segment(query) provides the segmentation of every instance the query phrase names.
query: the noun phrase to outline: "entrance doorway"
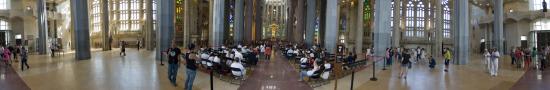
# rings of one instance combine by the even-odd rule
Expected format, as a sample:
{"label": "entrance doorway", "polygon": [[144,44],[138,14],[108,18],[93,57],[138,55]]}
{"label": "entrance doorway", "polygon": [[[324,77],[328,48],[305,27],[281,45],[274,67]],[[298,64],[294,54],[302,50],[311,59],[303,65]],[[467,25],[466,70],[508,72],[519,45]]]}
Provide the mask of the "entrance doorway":
{"label": "entrance doorway", "polygon": [[537,39],[536,44],[537,42],[537,46],[541,47],[542,46],[546,46],[550,45],[550,32],[537,32],[536,37]]}

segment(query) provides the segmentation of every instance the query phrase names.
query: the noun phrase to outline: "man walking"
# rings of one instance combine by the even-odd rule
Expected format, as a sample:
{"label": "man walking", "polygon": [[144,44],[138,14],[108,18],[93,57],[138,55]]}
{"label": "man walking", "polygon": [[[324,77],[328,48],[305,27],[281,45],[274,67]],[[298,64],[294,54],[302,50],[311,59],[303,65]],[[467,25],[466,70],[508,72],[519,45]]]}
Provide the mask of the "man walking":
{"label": "man walking", "polygon": [[172,42],[171,48],[169,48],[167,52],[168,56],[168,65],[169,63],[168,68],[168,77],[171,82],[174,86],[177,86],[176,81],[177,73],[179,66],[179,55],[181,54],[181,50],[180,49],[176,47],[175,43]]}
{"label": "man walking", "polygon": [[26,48],[22,46],[19,48],[21,48],[20,52],[21,60],[21,70],[24,71],[24,67],[25,65],[28,70],[30,68],[27,62],[28,57],[27,54],[28,52]]}

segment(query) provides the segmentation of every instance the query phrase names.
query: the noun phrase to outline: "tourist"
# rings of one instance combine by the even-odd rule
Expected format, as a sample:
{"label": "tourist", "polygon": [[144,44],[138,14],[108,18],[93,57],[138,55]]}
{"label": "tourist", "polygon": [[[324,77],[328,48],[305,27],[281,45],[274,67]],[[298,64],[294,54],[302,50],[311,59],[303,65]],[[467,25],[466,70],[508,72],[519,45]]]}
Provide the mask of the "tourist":
{"label": "tourist", "polygon": [[446,49],[446,51],[444,55],[445,59],[445,67],[444,71],[447,72],[448,72],[450,61],[452,59],[452,55],[450,50],[448,49]]}
{"label": "tourist", "polygon": [[391,59],[391,52],[390,48],[386,48],[386,56],[385,54],[386,61],[385,65],[390,65]]}
{"label": "tourist", "polygon": [[433,70],[435,67],[436,63],[435,59],[431,56],[429,58],[429,66],[430,70]]}
{"label": "tourist", "polygon": [[236,76],[240,76],[244,78],[246,74],[246,70],[244,66],[245,65],[243,65],[241,60],[236,60],[238,61],[233,61],[231,65],[229,66],[232,68],[236,68],[240,70],[241,71],[232,71],[232,74]]}
{"label": "tourist", "polygon": [[[514,65],[517,60],[517,58],[515,54],[516,50],[516,48],[514,47],[512,47],[512,51],[510,52],[511,56],[510,54],[511,58],[511,64]],[[488,61],[487,60],[487,62],[488,62]],[[487,65],[488,65],[488,64],[487,63]]]}
{"label": "tourist", "polygon": [[309,70],[305,70],[305,72],[301,72],[300,77],[301,77],[299,81],[303,81],[305,79],[303,77],[307,76],[308,77],[313,76],[315,72],[318,72],[316,71],[320,70],[320,66],[318,64],[316,59],[313,63],[313,69]]}
{"label": "tourist", "polygon": [[403,59],[401,63],[401,67],[400,78],[402,78],[406,79],[406,76],[408,71],[408,67],[410,66],[409,64],[411,63],[410,58],[411,60],[411,55],[409,51],[410,50],[404,50],[406,51],[402,53],[404,53],[403,55]]}
{"label": "tourist", "polygon": [[168,50],[167,55],[168,53],[168,77],[171,82],[174,86],[177,86],[176,81],[177,73],[179,66],[179,55],[181,54],[181,50],[180,49],[176,47],[175,43],[172,43],[172,45]]}
{"label": "tourist", "polygon": [[527,68],[528,70],[530,66],[531,68],[531,52],[529,48],[522,49],[525,51],[523,51],[525,59],[524,58],[523,65],[524,63],[523,69],[527,70]]}
{"label": "tourist", "polygon": [[[55,52],[57,49],[57,45],[54,43],[52,43],[50,47],[51,52],[51,56],[54,57],[55,57]],[[5,48],[4,47],[4,49],[5,49]]]}
{"label": "tourist", "polygon": [[523,59],[522,60],[523,55],[523,51],[522,53],[521,50],[518,46],[514,54],[515,56],[515,62],[517,66],[517,68],[520,68],[521,66],[521,62]]}
{"label": "tourist", "polygon": [[498,63],[500,55],[500,53],[495,49],[492,50],[491,58],[491,62],[490,65],[491,63],[491,68],[490,72],[491,76],[495,77],[496,76],[498,75]]}
{"label": "tourist", "polygon": [[28,70],[30,68],[27,62],[28,56],[27,57],[28,53],[28,52],[26,48],[24,47],[20,47],[21,51],[20,49],[21,53],[20,51],[21,61],[21,69],[23,72],[24,69],[24,67],[25,65]]}
{"label": "tourist", "polygon": [[272,52],[271,47],[267,46],[265,48],[265,56],[266,60],[270,60],[271,52]]}
{"label": "tourist", "polygon": [[126,50],[126,43],[123,41],[122,40],[120,45],[121,47],[121,52],[118,54],[121,56],[126,56],[125,50],[126,52],[125,48]]}
{"label": "tourist", "polygon": [[10,66],[11,64],[11,56],[10,58],[11,54],[11,51],[9,49],[5,48],[4,47],[3,58],[3,59],[7,61],[7,63],[8,61]]}
{"label": "tourist", "polygon": [[488,71],[490,74],[491,71],[490,66],[491,66],[490,62],[491,64],[491,55],[490,51],[489,51],[486,49],[484,50],[485,54],[484,52],[485,59],[484,63],[486,66],[487,73]]}
{"label": "tourist", "polygon": [[417,62],[422,59],[421,54],[422,56],[422,49],[419,47],[417,47],[416,52],[416,62]]}
{"label": "tourist", "polygon": [[197,68],[196,64],[196,60],[199,59],[196,53],[192,51],[195,49],[192,47],[188,47],[188,52],[187,50],[184,56],[186,65],[186,80],[184,85],[184,90],[192,90],[192,86],[195,78]]}

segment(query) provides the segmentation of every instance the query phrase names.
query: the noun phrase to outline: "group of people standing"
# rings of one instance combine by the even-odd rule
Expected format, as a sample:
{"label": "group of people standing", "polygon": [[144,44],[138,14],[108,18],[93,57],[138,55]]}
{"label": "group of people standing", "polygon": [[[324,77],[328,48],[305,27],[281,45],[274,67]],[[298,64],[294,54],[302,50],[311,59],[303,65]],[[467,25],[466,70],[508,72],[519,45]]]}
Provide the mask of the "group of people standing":
{"label": "group of people standing", "polygon": [[511,52],[510,52],[512,59],[511,64],[516,66],[518,68],[523,68],[526,70],[530,68],[539,67],[540,70],[544,70],[544,69],[548,63],[547,59],[549,55],[550,51],[550,46],[546,47],[543,47],[538,49],[536,48],[529,49],[527,48],[513,47]]}
{"label": "group of people standing", "polygon": [[28,50],[23,46],[7,46],[9,47],[0,46],[0,58],[3,62],[4,60],[5,65],[11,65],[14,60],[15,62],[18,58],[18,56],[20,56],[21,62],[21,70],[23,71],[26,69],[24,68],[29,69],[30,67],[27,62],[28,60]]}
{"label": "group of people standing", "polygon": [[[401,64],[401,69],[399,77],[402,78],[406,79],[408,71],[408,69],[411,69],[413,63],[419,63],[426,62],[431,71],[435,68],[436,62],[435,58],[434,58],[427,53],[426,54],[426,49],[418,47],[416,48],[409,49],[405,48],[387,48],[386,50],[385,61],[385,65],[391,65],[395,61],[399,61]],[[447,48],[443,48],[444,66],[445,64],[444,71],[448,73],[449,66],[453,56],[451,50]],[[367,50],[370,51],[370,49]],[[368,53],[367,56],[369,55]]]}

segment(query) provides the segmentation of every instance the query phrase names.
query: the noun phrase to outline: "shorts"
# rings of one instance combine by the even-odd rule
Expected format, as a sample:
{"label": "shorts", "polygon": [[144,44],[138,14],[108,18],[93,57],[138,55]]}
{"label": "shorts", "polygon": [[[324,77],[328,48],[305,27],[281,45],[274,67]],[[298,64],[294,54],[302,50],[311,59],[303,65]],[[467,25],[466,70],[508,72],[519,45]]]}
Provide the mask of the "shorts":
{"label": "shorts", "polygon": [[445,59],[445,62],[444,62],[446,66],[448,66],[450,62],[450,60],[449,59]]}

